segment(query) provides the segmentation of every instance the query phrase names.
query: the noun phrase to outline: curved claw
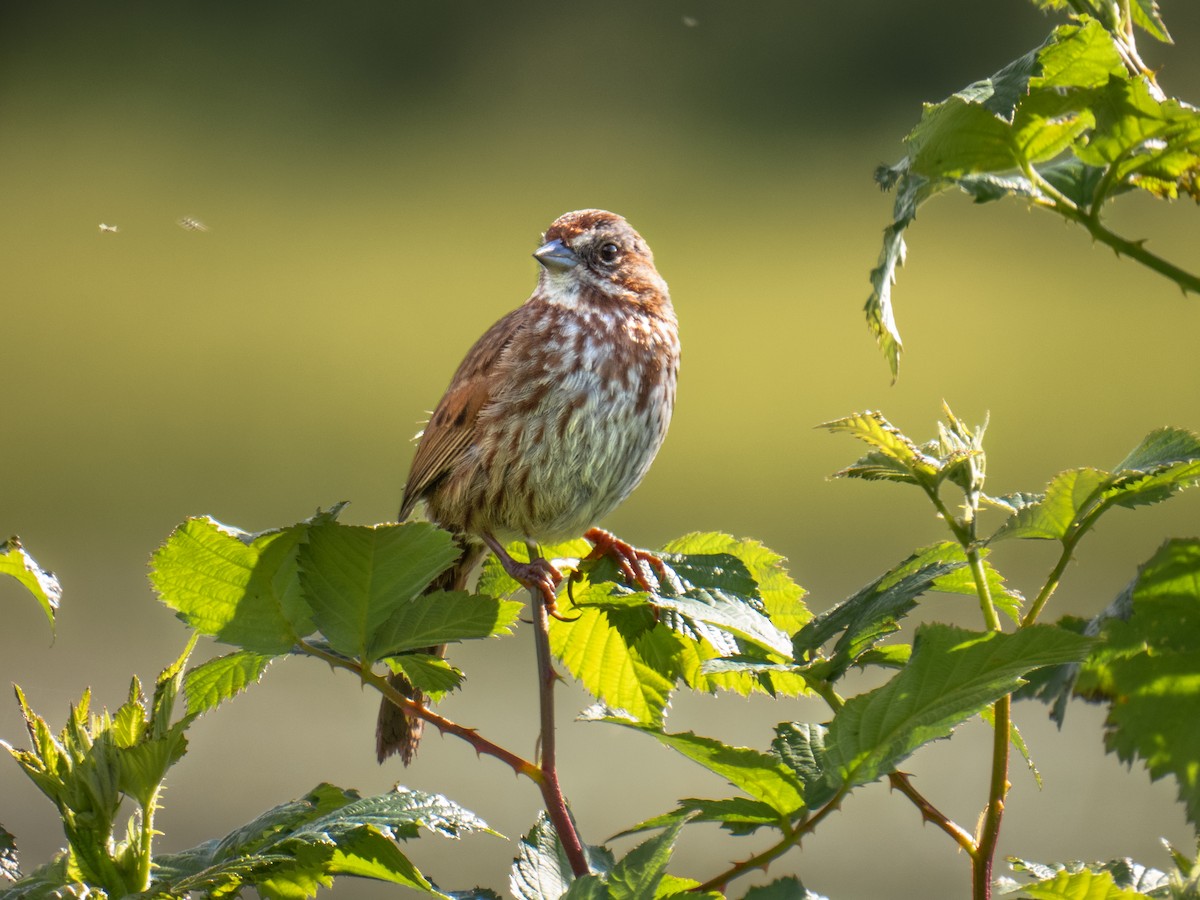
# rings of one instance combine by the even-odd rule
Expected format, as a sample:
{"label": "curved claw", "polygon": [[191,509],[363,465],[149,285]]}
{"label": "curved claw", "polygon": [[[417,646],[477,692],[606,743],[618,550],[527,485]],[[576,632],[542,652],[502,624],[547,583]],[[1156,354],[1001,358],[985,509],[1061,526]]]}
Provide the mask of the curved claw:
{"label": "curved claw", "polygon": [[667,573],[665,565],[661,558],[647,551],[637,549],[601,528],[591,528],[583,537],[593,544],[593,549],[583,561],[597,560],[607,556],[613,560],[628,584],[637,586],[648,593],[654,593],[660,587],[658,583],[651,585],[642,567],[643,562],[654,572],[656,582],[666,579]]}

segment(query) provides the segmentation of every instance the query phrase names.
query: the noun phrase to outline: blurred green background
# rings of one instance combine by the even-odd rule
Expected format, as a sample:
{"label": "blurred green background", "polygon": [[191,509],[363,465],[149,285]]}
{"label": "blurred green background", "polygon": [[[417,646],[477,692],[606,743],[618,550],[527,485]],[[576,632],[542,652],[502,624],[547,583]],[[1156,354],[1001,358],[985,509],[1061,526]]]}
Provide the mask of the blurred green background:
{"label": "blurred green background", "polygon": [[[871,183],[873,165],[894,160],[923,100],[938,100],[1039,43],[1053,23],[1024,2],[725,3],[708,0],[604,3],[209,2],[5,4],[0,12],[0,282],[6,405],[0,535],[17,534],[66,587],[56,640],[16,585],[1,583],[0,681],[18,681],[54,724],[87,684],[100,704],[119,705],[133,671],[149,681],[182,647],[186,630],[153,599],[144,575],[150,552],[184,516],[207,513],[252,531],[288,523],[342,499],[353,501],[342,520],[369,524],[394,516],[416,429],[472,340],[532,289],[538,232],[564,210],[597,205],[624,213],[651,243],[680,315],[685,356],[673,432],[645,484],[607,524],[644,547],[697,528],[758,537],[784,555],[822,610],[942,532],[916,491],[826,479],[861,449],[812,426],[862,408],[879,408],[916,438],[931,437],[943,397],[969,422],[991,415],[989,472],[993,491],[1036,490],[1063,467],[1113,464],[1154,426],[1200,427],[1199,302],[1045,215],[947,198],[922,211],[896,294],[908,351],[894,387],[860,315],[891,203]],[[516,838],[537,814],[536,791],[459,742],[428,736],[412,770],[373,761],[374,695],[312,662],[284,661],[259,688],[193,727],[191,751],[168,782],[161,849],[181,849],[222,833],[323,780],[375,793],[396,782],[444,792]],[[1101,711],[1076,704],[1058,734],[1039,705],[1015,711],[1047,783],[1040,794],[1018,761],[1000,852],[1048,860],[1128,855],[1163,866],[1158,837],[1191,843],[1172,788],[1102,753]],[[967,861],[903,799],[876,785],[859,791],[807,843],[772,867],[836,898],[965,896]],[[724,796],[725,785],[629,732],[568,721],[589,700],[572,685],[559,691],[564,786],[591,843],[689,796]],[[1115,513],[1084,546],[1051,613],[1091,614],[1107,604],[1166,535],[1198,533],[1200,491],[1158,509]],[[524,753],[534,753],[533,653],[527,629],[513,639],[456,650],[469,685],[444,711]],[[976,723],[907,763],[925,793],[969,828],[985,797],[987,731]],[[678,697],[668,724],[761,748],[775,721],[825,719],[821,704]],[[513,844],[477,836],[459,845],[426,838],[409,850],[444,888],[505,887]],[[1191,271],[1200,268],[1200,226],[1195,208],[1125,197],[1113,224]],[[12,764],[0,764],[0,822],[16,834],[29,869],[63,843],[54,815]],[[1162,2],[1178,48],[1143,47],[1170,93],[1200,100],[1200,3]],[[673,870],[704,879],[759,845],[703,827],[685,833]],[[1004,546],[993,557],[1019,588],[1032,593],[1052,562],[1052,547]],[[921,614],[979,627],[972,604],[933,597]],[[15,704],[0,700],[0,737],[23,744]],[[346,882],[335,896],[379,897],[382,887]],[[177,227],[185,215],[205,223],[207,233]]]}

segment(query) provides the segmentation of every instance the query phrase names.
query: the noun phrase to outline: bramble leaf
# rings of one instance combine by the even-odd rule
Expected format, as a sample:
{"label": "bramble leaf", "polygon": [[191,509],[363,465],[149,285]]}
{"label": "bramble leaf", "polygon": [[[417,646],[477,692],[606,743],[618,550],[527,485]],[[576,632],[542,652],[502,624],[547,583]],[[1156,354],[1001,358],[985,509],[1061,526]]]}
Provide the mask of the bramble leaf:
{"label": "bramble leaf", "polygon": [[1190,822],[1200,825],[1200,677],[1195,673],[1200,672],[1200,539],[1168,541],[1141,569],[1131,591],[1131,611],[1126,620],[1115,616],[1102,622],[1102,642],[1083,664],[1075,692],[1089,698],[1110,700],[1105,746],[1123,761],[1143,760],[1153,780],[1173,774]]}
{"label": "bramble leaf", "polygon": [[252,534],[222,524],[209,517],[190,518],[177,528],[153,556],[150,580],[163,603],[175,610],[186,623],[198,632],[252,652],[275,655],[287,652],[314,629],[311,611],[300,595],[296,556],[310,524],[332,519],[336,510],[284,529]]}
{"label": "bramble leaf", "polygon": [[1083,659],[1092,641],[1051,626],[1033,626],[1009,635],[997,632],[977,633],[943,625],[928,624],[918,627],[909,664],[881,688],[851,698],[835,716],[825,737],[827,778],[836,786],[854,786],[872,782],[886,773],[923,744],[949,735],[955,727],[1023,684],[1023,675],[1040,667]]}
{"label": "bramble leaf", "polygon": [[61,600],[61,586],[55,574],[41,568],[32,557],[24,550],[18,537],[14,536],[0,544],[0,574],[9,575],[24,585],[41,606],[52,629],[55,625],[55,615]]}
{"label": "bramble leaf", "polygon": [[828,900],[825,897],[805,888],[798,878],[789,876],[777,880],[765,885],[752,887],[745,895],[743,900]]}
{"label": "bramble leaf", "polygon": [[915,607],[917,597],[932,588],[936,582],[966,565],[961,548],[956,543],[944,542],[917,551],[907,559],[853,595],[812,620],[794,637],[794,656],[798,660],[810,657],[836,634],[841,633],[830,655],[826,677],[832,680],[837,678],[880,640],[898,629],[897,621]]}
{"label": "bramble leaf", "polygon": [[153,890],[178,894],[195,891],[217,896],[235,894],[242,885],[255,887],[261,895],[274,898],[312,896],[318,886],[327,886],[335,875],[357,875],[398,884],[443,897],[401,852],[395,840],[417,837],[420,827],[451,838],[477,830],[495,834],[481,819],[443,797],[399,787],[385,794],[366,798],[324,783],[303,798],[275,807],[219,841],[210,841],[184,852],[155,857]]}
{"label": "bramble leaf", "polygon": [[273,660],[273,656],[241,650],[210,660],[189,670],[184,677],[182,686],[186,701],[187,715],[200,715],[215,708],[221,703],[248,689],[252,685],[258,683]]}
{"label": "bramble leaf", "polygon": [[581,714],[582,721],[600,721],[625,726],[645,733],[720,776],[750,796],[768,805],[783,817],[790,816],[804,809],[803,786],[796,774],[775,756],[745,747],[731,747],[711,738],[703,737],[690,732],[670,734],[614,714],[608,710],[593,708]]}
{"label": "bramble leaf", "polygon": [[1073,469],[1056,475],[1043,495],[1016,495],[1012,498],[999,498],[992,501],[1013,510],[1014,514],[997,529],[991,540],[1018,538],[1071,541],[1090,528],[1103,513],[1114,506],[1131,508],[1160,502],[1185,489],[1200,483],[1200,437],[1184,429],[1162,428],[1150,433],[1112,472],[1094,468]]}
{"label": "bramble leaf", "polygon": [[621,837],[651,829],[670,826],[678,822],[705,823],[715,823],[736,835],[750,834],[765,825],[777,825],[780,821],[779,813],[766,803],[746,797],[736,797],[723,800],[714,800],[690,798],[681,799],[676,810],[651,818],[618,833],[614,838]]}
{"label": "bramble leaf", "polygon": [[[414,602],[428,586],[462,554],[451,535],[429,524],[419,522],[371,527],[342,525],[331,520],[310,526],[298,556],[302,593],[312,610],[313,619],[332,647],[338,652],[369,664],[386,655],[419,646],[429,646],[429,640],[397,648],[398,632],[393,619],[411,616],[421,623],[427,605]],[[456,596],[455,601],[461,609],[466,595]]]}
{"label": "bramble leaf", "polygon": [[[1094,16],[1078,15],[1076,22],[1056,28],[1045,43],[987,79],[977,81],[940,102],[924,104],[920,120],[906,138],[906,155],[898,164],[877,169],[876,180],[886,189],[896,189],[892,223],[886,228],[878,264],[870,273],[873,290],[866,307],[867,327],[876,338],[895,378],[901,345],[891,296],[895,275],[904,258],[904,234],[924,202],[956,186],[981,203],[1012,196],[1032,206],[1057,212],[1124,254],[1132,256],[1138,242],[1120,238],[1100,226],[1099,217],[1107,201],[1130,190],[1142,190],[1164,199],[1186,195],[1200,200],[1200,109],[1164,95],[1129,49],[1131,37],[1112,4],[1087,3]],[[1134,0],[1126,5],[1133,22],[1160,40],[1170,40],[1154,0]],[[1152,266],[1188,290],[1196,290],[1196,276],[1168,267]]]}

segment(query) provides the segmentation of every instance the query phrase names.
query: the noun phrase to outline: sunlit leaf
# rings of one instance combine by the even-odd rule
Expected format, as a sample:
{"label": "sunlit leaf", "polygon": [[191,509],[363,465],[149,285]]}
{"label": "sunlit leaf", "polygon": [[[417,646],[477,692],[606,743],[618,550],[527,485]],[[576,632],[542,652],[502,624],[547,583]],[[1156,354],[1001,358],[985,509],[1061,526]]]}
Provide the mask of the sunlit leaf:
{"label": "sunlit leaf", "polygon": [[672,855],[673,845],[683,823],[678,823],[667,827],[659,834],[637,846],[615,864],[607,876],[608,896],[613,900],[642,900],[646,898],[659,896],[658,889]]}
{"label": "sunlit leaf", "polygon": [[42,608],[53,630],[55,623],[55,614],[61,601],[61,586],[56,576],[40,567],[32,557],[24,550],[18,537],[15,536],[0,544],[0,575],[9,575],[21,583],[33,596]]}
{"label": "sunlit leaf", "polygon": [[17,881],[21,876],[19,861],[19,856],[14,836],[2,826],[0,826],[0,880]]}
{"label": "sunlit leaf", "polygon": [[587,721],[602,721],[625,726],[645,733],[725,779],[750,796],[767,804],[782,816],[790,816],[804,808],[803,785],[793,771],[782,763],[778,757],[745,747],[731,747],[711,738],[703,737],[690,732],[671,734],[615,715],[606,715],[604,710],[589,710],[580,717]]}
{"label": "sunlit leaf", "polygon": [[846,433],[863,441],[873,448],[872,453],[837,473],[837,477],[851,477],[892,480],[916,484],[932,484],[936,479],[939,463],[893,425],[879,412],[867,411],[825,423],[820,426],[834,433]]}
{"label": "sunlit leaf", "polygon": [[[187,519],[154,554],[150,579],[162,601],[198,632],[253,652],[276,655],[289,651],[297,641],[313,631],[311,612],[300,595],[295,554],[309,527],[307,522],[255,535],[224,525],[208,517]],[[313,522],[328,518],[328,514],[320,514]]]}
{"label": "sunlit leaf", "polygon": [[465,677],[463,672],[451,665],[442,657],[424,653],[412,653],[388,658],[385,660],[393,672],[402,672],[412,685],[435,701],[439,700],[447,693],[460,687]]}
{"label": "sunlit leaf", "polygon": [[932,588],[935,583],[967,564],[958,544],[945,542],[922,549],[848,598],[812,620],[794,637],[794,651],[797,661],[808,657],[836,635],[841,634],[831,652],[827,678],[837,678],[864,653],[889,634],[897,630],[897,621],[914,608],[918,597]]}
{"label": "sunlit leaf", "polygon": [[676,810],[643,821],[617,834],[614,838],[662,827],[667,827],[679,822],[699,823],[704,822],[718,824],[735,835],[749,834],[764,826],[777,825],[781,819],[779,813],[769,804],[746,797],[736,797],[722,800],[713,800],[689,798],[680,800]]}
{"label": "sunlit leaf", "polygon": [[1086,870],[1072,873],[1060,872],[1050,879],[1029,884],[1023,884],[1020,889],[1021,895],[1036,900],[1138,900],[1147,896],[1137,891],[1118,887],[1109,872],[1096,873]]}
{"label": "sunlit leaf", "polygon": [[809,890],[795,876],[788,876],[774,881],[769,884],[750,888],[744,896],[743,900],[828,900],[823,896]]}
{"label": "sunlit leaf", "polygon": [[321,784],[305,797],[274,808],[219,841],[211,841],[183,852],[156,857],[153,888],[163,892],[201,891],[220,895],[235,892],[240,885],[255,886],[261,895],[274,897],[311,896],[318,886],[327,886],[334,875],[351,874],[386,881],[443,897],[401,852],[394,840],[416,838],[420,827],[451,838],[475,831],[493,833],[480,818],[438,795],[425,794],[399,787],[383,795],[369,797]]}
{"label": "sunlit leaf", "polygon": [[775,726],[776,737],[772,742],[772,750],[795,774],[804,786],[804,798],[807,806],[816,809],[825,804],[835,793],[826,772],[826,753],[825,742],[828,729],[819,724],[783,722]]}
{"label": "sunlit leaf", "polygon": [[314,621],[336,651],[369,664],[384,655],[401,650],[392,643],[397,637],[396,628],[384,629],[389,620],[405,611],[429,584],[462,554],[451,535],[427,523],[420,522],[372,527],[348,526],[329,521],[310,526],[298,556],[303,594],[312,610]]}
{"label": "sunlit leaf", "polygon": [[440,644],[509,634],[523,607],[520,602],[458,592],[433,591],[397,604],[389,617],[368,636],[365,653],[371,660]]}
{"label": "sunlit leaf", "polygon": [[[622,710],[641,722],[660,725],[672,689],[680,674],[677,662],[668,647],[678,645],[679,639],[664,628],[643,644],[650,652],[642,653],[637,636],[631,640],[611,621],[608,612],[593,608],[575,608],[568,602],[561,605],[565,615],[577,618],[569,622],[550,620],[550,650],[587,691],[610,707]],[[586,592],[609,591],[611,585],[587,585]]]}
{"label": "sunlit leaf", "polygon": [[559,898],[565,894],[574,878],[573,871],[565,850],[552,824],[543,812],[539,814],[536,823],[518,844],[518,854],[510,871],[509,888],[516,900],[542,900],[549,897]]}
{"label": "sunlit leaf", "polygon": [[189,670],[184,677],[183,688],[189,715],[200,715],[215,708],[221,703],[237,695],[260,681],[274,656],[239,650],[210,660]]}
{"label": "sunlit leaf", "polygon": [[1169,540],[1141,569],[1131,592],[1132,607],[1127,620],[1113,616],[1102,625],[1102,642],[1083,666],[1075,691],[1092,699],[1110,700],[1105,746],[1126,762],[1142,759],[1154,780],[1173,774],[1190,822],[1200,823],[1200,574],[1200,540]]}
{"label": "sunlit leaf", "polygon": [[1043,666],[1079,660],[1085,656],[1092,641],[1051,626],[1033,626],[1011,634],[995,632],[977,633],[943,625],[928,624],[918,627],[911,662],[884,686],[850,699],[835,716],[825,737],[826,769],[833,784],[853,786],[877,780],[923,744],[949,735],[954,728],[1021,685],[1024,674]]}

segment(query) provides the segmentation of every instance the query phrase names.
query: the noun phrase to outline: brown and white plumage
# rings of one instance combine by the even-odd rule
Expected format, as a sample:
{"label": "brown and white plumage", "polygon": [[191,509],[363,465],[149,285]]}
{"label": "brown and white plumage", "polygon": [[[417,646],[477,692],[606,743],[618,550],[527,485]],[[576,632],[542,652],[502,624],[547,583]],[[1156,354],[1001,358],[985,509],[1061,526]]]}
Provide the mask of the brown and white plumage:
{"label": "brown and white plumage", "polygon": [[[656,271],[649,247],[622,217],[599,209],[564,214],[550,226],[535,257],[541,264],[537,288],[528,300],[496,323],[469,350],[422,433],[405,488],[400,518],[404,520],[423,502],[431,520],[459,535],[465,555],[438,585],[460,587],[487,544],[519,581],[536,584],[551,603],[558,575],[547,563],[521,564],[509,559],[502,546],[513,539],[537,544],[578,537],[615,509],[641,481],[666,435],[673,407],[679,361],[677,325],[666,284]],[[385,699],[376,736],[380,760],[397,751],[409,762],[419,737],[419,726]]]}

